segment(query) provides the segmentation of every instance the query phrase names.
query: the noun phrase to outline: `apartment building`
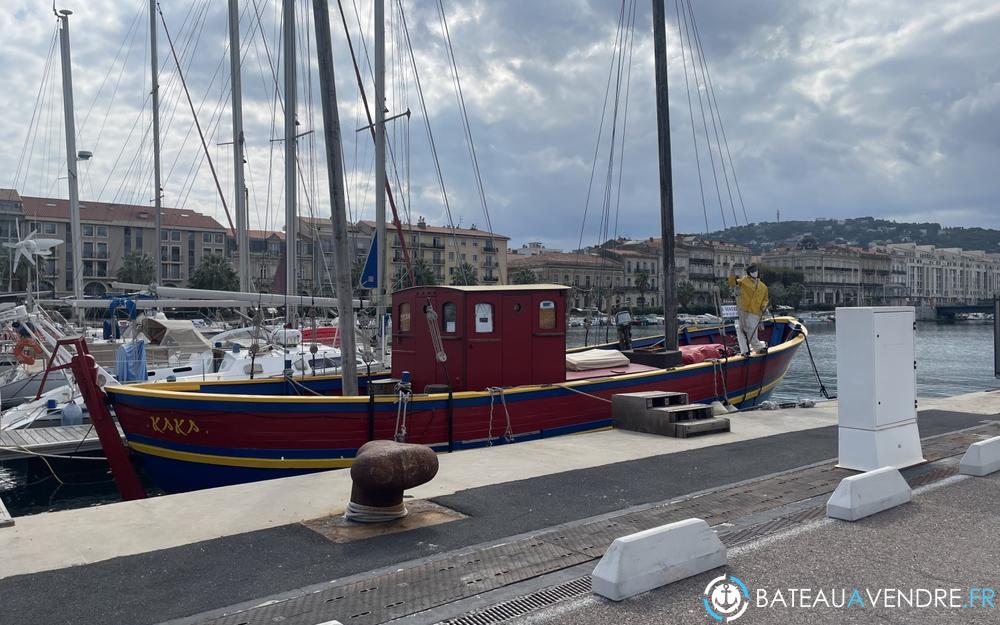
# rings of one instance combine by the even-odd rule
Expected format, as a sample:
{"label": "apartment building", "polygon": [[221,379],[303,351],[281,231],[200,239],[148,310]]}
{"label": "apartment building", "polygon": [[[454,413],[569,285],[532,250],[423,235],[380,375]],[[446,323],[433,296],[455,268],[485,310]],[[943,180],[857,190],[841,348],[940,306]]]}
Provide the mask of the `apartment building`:
{"label": "apartment building", "polygon": [[[39,288],[52,290],[59,296],[73,294],[73,262],[82,263],[83,293],[90,296],[103,296],[110,288],[124,257],[135,252],[156,256],[155,219],[152,207],[113,203],[80,201],[82,248],[78,255],[72,244],[68,199],[19,196],[15,190],[0,190],[0,238],[16,239],[16,230],[12,238],[9,221],[20,223],[21,238],[34,230],[41,237],[62,239],[64,243],[54,248],[51,256],[38,259]],[[188,209],[163,208],[161,215],[160,261],[164,285],[184,286],[204,256],[213,254],[222,255],[226,254],[226,229],[213,218]]]}
{"label": "apartment building", "polygon": [[937,248],[932,245],[919,245],[912,243],[885,244],[881,249],[890,256],[892,267],[891,274],[893,283],[904,287],[907,303],[917,306],[932,306],[950,304],[974,304],[990,299],[1000,291],[1000,254],[964,250],[960,248]]}
{"label": "apartment building", "polygon": [[568,297],[571,306],[580,309],[596,307],[603,311],[607,311],[613,306],[625,304],[625,293],[623,289],[625,275],[623,262],[614,258],[607,254],[601,255],[584,252],[578,253],[568,253],[551,251],[533,255],[518,255],[510,259],[509,270],[516,272],[525,268],[535,273],[538,282],[543,283],[560,284],[572,287]]}
{"label": "apartment building", "polygon": [[874,250],[865,250],[844,246],[825,246],[807,245],[776,248],[762,255],[761,264],[801,271],[804,277],[805,295],[802,305],[854,306],[887,303],[887,299],[896,298],[897,294],[891,286],[892,264],[890,255]]}
{"label": "apartment building", "polygon": [[[438,284],[450,284],[455,273],[463,263],[471,264],[478,283],[484,285],[493,285],[508,282],[508,245],[509,237],[480,230],[473,226],[469,228],[453,228],[428,225],[422,217],[417,223],[403,225],[411,260],[422,259],[432,270]],[[405,263],[398,234],[390,224],[387,235],[389,243],[385,252],[390,282],[401,273]],[[374,236],[375,222],[363,221],[356,224],[359,235],[369,237]],[[397,285],[391,285],[390,291],[396,289]]]}

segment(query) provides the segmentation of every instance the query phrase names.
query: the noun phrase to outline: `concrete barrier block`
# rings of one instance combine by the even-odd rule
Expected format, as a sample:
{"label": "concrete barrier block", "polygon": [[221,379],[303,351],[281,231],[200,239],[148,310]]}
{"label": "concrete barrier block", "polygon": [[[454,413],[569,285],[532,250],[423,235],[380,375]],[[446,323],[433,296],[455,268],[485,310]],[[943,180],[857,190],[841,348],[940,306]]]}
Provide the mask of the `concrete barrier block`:
{"label": "concrete barrier block", "polygon": [[897,469],[892,467],[885,467],[845,478],[841,481],[827,503],[827,516],[833,518],[854,521],[908,502],[912,499],[911,489]]}
{"label": "concrete barrier block", "polygon": [[973,443],[963,456],[960,462],[960,473],[972,476],[985,476],[1000,470],[1000,436]]}
{"label": "concrete barrier block", "polygon": [[692,518],[618,538],[611,545],[594,570],[592,576],[592,591],[615,602],[653,589],[727,564],[727,550],[715,533],[703,519]]}

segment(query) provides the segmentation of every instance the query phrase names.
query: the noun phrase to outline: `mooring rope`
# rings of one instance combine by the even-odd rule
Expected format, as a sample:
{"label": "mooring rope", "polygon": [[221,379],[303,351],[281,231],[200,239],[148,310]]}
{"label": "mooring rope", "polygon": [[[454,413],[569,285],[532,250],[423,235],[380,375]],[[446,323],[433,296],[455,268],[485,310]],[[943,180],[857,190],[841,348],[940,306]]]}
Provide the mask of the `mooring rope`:
{"label": "mooring rope", "polygon": [[800,325],[798,328],[803,335],[806,346],[809,359],[820,388],[820,392],[824,398],[829,400],[836,399],[837,395],[830,395],[825,386],[818,371],[808,340],[808,332],[803,330]]}
{"label": "mooring rope", "polygon": [[506,426],[503,437],[506,442],[513,442],[514,440],[512,429],[511,419],[505,398],[503,387],[487,387],[490,397],[490,411],[488,429],[488,446],[492,446],[492,429],[495,401],[495,397],[499,396],[504,409],[506,421]]}
{"label": "mooring rope", "polygon": [[402,518],[408,515],[408,510],[402,503],[397,506],[383,507],[368,506],[350,501],[347,506],[344,513],[345,519],[356,522],[365,523],[377,523],[389,521]]}
{"label": "mooring rope", "polygon": [[396,386],[396,390],[398,394],[397,412],[394,439],[397,442],[405,442],[407,432],[406,421],[408,409],[408,405],[412,394],[412,389],[410,383],[399,382]]}
{"label": "mooring rope", "polygon": [[604,402],[609,403],[613,401],[599,396],[588,393],[563,384],[554,384],[551,386],[554,386],[580,394],[584,396],[588,397]]}

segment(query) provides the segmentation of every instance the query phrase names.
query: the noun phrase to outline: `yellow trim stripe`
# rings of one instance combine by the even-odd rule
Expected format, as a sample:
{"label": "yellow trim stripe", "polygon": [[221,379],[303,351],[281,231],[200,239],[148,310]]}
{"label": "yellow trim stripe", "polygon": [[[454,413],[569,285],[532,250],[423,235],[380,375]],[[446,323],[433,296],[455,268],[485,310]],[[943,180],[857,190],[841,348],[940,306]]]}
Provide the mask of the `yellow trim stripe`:
{"label": "yellow trim stripe", "polygon": [[238,457],[196,453],[171,450],[156,446],[130,441],[128,446],[138,452],[174,460],[206,464],[250,468],[273,469],[333,469],[350,467],[354,458],[310,459],[275,459]]}

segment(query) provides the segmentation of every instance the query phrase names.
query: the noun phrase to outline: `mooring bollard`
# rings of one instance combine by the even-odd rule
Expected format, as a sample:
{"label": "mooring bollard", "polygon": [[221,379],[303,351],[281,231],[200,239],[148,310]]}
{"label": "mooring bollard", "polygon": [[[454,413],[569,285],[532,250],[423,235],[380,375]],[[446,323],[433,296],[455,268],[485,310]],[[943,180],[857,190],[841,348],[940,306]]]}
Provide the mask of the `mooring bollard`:
{"label": "mooring bollard", "polygon": [[373,523],[388,521],[404,517],[407,513],[403,500],[404,490],[429,482],[436,474],[439,466],[437,456],[431,448],[423,445],[400,443],[388,440],[378,440],[366,443],[359,450],[351,468],[351,475],[353,482],[351,499],[345,512],[345,518],[354,522]]}

